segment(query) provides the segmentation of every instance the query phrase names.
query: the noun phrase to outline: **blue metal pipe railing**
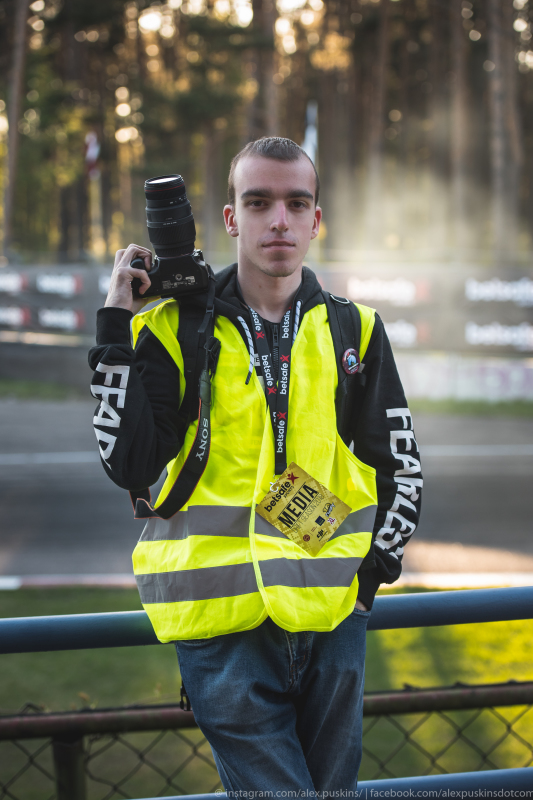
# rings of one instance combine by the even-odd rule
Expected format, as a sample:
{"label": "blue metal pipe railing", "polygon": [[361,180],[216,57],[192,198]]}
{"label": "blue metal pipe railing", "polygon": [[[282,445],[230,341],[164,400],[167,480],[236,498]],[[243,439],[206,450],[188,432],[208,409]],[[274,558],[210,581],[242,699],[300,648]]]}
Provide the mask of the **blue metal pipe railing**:
{"label": "blue metal pipe railing", "polygon": [[[515,620],[533,618],[533,587],[413,593],[376,598],[368,626],[369,630],[390,629]],[[0,654],[147,645],[159,644],[145,611],[105,613],[13,618],[0,620]]]}
{"label": "blue metal pipe railing", "polygon": [[[362,800],[383,797],[456,797],[461,795],[442,793],[446,791],[467,792],[469,797],[503,797],[516,796],[533,798],[533,768],[517,768],[477,772],[398,778],[359,782],[356,796]],[[227,794],[223,792],[216,794],[203,794],[168,797],[167,800],[227,800]],[[147,798],[144,800],[156,800],[156,798]],[[513,791],[513,795],[504,793]],[[519,790],[521,795],[514,795]],[[494,792],[504,792],[499,795]],[[489,794],[480,794],[485,791]]]}

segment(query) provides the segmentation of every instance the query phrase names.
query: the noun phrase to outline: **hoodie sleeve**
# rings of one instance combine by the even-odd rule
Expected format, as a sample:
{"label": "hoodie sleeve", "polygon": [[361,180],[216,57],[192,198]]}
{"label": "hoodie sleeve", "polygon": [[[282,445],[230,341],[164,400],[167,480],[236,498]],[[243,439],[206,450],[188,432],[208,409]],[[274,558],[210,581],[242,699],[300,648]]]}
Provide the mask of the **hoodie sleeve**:
{"label": "hoodie sleeve", "polygon": [[178,368],[161,343],[146,326],[142,328],[134,351],[131,345],[130,326],[132,315],[129,311],[118,308],[102,308],[97,313],[97,345],[89,351],[89,365],[94,371],[91,392],[99,401],[93,420],[94,428],[103,465],[110,478],[122,488],[137,492],[155,483],[168,462],[178,454],[180,447],[178,436],[178,422],[180,375]]}
{"label": "hoodie sleeve", "polygon": [[372,607],[374,597],[381,583],[392,584],[401,574],[403,550],[418,524],[420,514],[422,481],[420,458],[412,421],[387,335],[381,318],[376,314],[374,328],[364,360],[366,383],[357,411],[357,419],[354,436],[354,453],[360,460],[376,469],[378,506],[373,536],[374,566],[370,560],[359,573],[359,598],[368,608]]}

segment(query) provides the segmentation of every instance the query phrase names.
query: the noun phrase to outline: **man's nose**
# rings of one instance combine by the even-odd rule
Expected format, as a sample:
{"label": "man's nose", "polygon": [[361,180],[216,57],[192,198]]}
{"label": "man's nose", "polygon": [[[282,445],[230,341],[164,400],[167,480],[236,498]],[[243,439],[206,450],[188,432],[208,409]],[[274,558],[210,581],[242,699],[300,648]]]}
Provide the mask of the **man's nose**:
{"label": "man's nose", "polygon": [[271,230],[277,230],[281,232],[287,231],[289,226],[288,222],[287,213],[284,203],[280,203],[275,205],[274,212],[274,216],[270,226]]}

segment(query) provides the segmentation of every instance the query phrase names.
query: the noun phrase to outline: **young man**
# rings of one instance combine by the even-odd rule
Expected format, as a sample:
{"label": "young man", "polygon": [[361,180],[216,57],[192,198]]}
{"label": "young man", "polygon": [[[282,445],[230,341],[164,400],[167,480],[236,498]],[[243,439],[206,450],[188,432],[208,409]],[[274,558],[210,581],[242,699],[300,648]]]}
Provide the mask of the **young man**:
{"label": "young man", "polygon": [[[233,160],[224,217],[228,234],[238,240],[238,262],[217,275],[215,335],[222,345],[213,387],[209,463],[187,505],[169,520],[150,519],[134,552],[134,567],[143,602],[161,641],[175,641],[183,680],[197,720],[211,746],[226,791],[266,791],[282,797],[289,791],[329,794],[355,792],[360,761],[366,627],[376,588],[399,577],[404,543],[416,528],[420,506],[420,464],[410,416],[382,322],[372,310],[360,305],[361,341],[352,343],[365,365],[366,384],[352,410],[353,455],[338,434],[335,413],[337,367],[324,296],[313,272],[302,266],[310,241],[318,235],[322,212],[318,205],[319,181],[313,164],[299,147],[288,139],[266,138],[248,145]],[[89,355],[95,372],[93,394],[105,398],[94,420],[97,439],[108,443],[102,463],[113,481],[126,489],[141,490],[155,482],[166,464],[169,474],[158,503],[167,495],[191,447],[197,424],[192,422],[183,443],[177,439],[177,413],[183,393],[183,360],[176,339],[180,305],[174,299],[134,318],[135,351],[130,344],[130,321],[144,303],[132,299],[130,281],[137,276],[148,287],[150,274],[129,265],[140,254],[149,268],[151,252],[135,244],[118,252],[105,308],[98,313],[97,345]],[[278,476],[290,465],[286,486],[304,470],[346,505],[351,513],[324,546],[311,555],[252,510],[271,491],[279,490]]]}

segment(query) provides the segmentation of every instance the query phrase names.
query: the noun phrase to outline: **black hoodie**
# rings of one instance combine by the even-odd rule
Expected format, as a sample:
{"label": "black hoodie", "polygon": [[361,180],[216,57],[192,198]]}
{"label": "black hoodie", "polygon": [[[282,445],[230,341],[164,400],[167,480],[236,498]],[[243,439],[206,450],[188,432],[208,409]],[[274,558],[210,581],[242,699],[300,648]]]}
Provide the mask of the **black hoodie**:
{"label": "black hoodie", "polygon": [[[95,371],[92,385],[103,386],[110,368],[122,366],[129,369],[127,385],[120,395],[114,392],[107,398],[118,423],[115,428],[105,427],[106,442],[101,443],[107,457],[101,461],[110,478],[123,489],[138,491],[154,484],[169,461],[177,455],[181,447],[178,435],[179,372],[172,358],[147,326],[142,327],[134,352],[131,345],[130,326],[132,312],[117,308],[102,308],[97,313],[97,345],[89,352],[89,364]],[[373,549],[360,571],[359,599],[370,609],[380,583],[392,583],[400,576],[403,547],[416,527],[419,518],[421,477],[419,455],[405,398],[388,339],[381,320],[377,314],[375,324],[364,360],[367,379],[364,394],[355,411],[353,452],[360,460],[376,469],[378,508],[374,530]],[[249,320],[249,312],[238,287],[236,264],[216,274],[215,313],[236,322],[238,315]],[[320,286],[313,272],[304,267],[297,297],[302,303],[301,316],[324,300]],[[197,295],[186,300],[205,306],[205,296]],[[110,415],[101,402],[96,414]],[[102,432],[95,417],[98,438],[102,440]],[[266,323],[266,333],[270,337],[273,325]],[[244,339],[243,327],[238,323],[237,328]]]}

